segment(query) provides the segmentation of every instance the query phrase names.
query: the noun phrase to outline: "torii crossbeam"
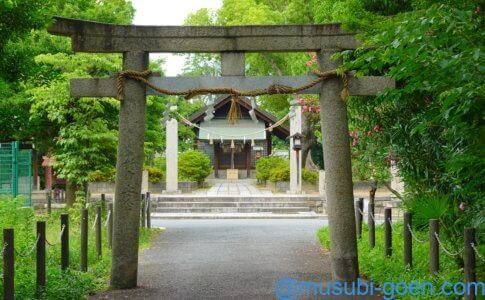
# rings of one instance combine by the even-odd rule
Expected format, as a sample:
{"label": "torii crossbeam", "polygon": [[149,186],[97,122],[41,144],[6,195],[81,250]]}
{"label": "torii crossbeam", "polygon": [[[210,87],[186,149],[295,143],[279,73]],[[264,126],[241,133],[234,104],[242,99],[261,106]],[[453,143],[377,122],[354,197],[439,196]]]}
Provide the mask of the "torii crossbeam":
{"label": "torii crossbeam", "polygon": [[[278,76],[244,77],[244,52],[293,52],[310,51],[317,52],[321,71],[335,70],[342,62],[329,59],[332,54],[342,50],[355,48],[358,44],[353,34],[343,31],[339,24],[305,25],[238,26],[225,27],[217,26],[140,26],[107,24],[57,17],[54,24],[49,28],[49,33],[71,37],[73,51],[123,53],[123,70],[143,71],[148,69],[148,52],[166,52],[189,53],[205,52],[222,53],[222,77],[161,77],[153,76],[148,79],[158,87],[174,90],[183,90],[199,88],[229,87],[240,90],[264,89],[273,84],[297,87],[312,80],[314,76]],[[332,272],[335,280],[353,281],[359,276],[354,215],[352,175],[346,104],[340,97],[342,83],[340,79],[334,78],[325,81],[303,92],[307,94],[320,94],[324,157],[326,170],[326,194],[331,243]],[[133,80],[127,79],[124,86],[125,97],[120,106],[119,129],[114,218],[113,254],[111,278],[111,285],[115,288],[133,288],[137,282],[139,206],[140,200],[146,103],[146,96],[156,92]],[[71,79],[71,96],[76,97],[115,97],[117,93],[115,78]],[[393,79],[381,77],[365,77],[357,78],[350,76],[349,81],[349,95],[374,95],[395,85]]]}

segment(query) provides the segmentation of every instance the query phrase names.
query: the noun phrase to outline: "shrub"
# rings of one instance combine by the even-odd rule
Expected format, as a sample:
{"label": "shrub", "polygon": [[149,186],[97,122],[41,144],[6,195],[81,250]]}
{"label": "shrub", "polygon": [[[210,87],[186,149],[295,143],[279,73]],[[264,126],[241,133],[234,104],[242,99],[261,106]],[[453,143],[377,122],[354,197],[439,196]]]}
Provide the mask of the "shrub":
{"label": "shrub", "polygon": [[148,177],[149,182],[153,183],[157,183],[163,181],[165,178],[165,173],[160,169],[156,167],[154,167],[146,166],[144,169],[149,172],[148,173],[149,177]]}
{"label": "shrub", "polygon": [[101,170],[97,170],[89,173],[88,176],[89,182],[111,182],[115,181],[116,173],[116,169],[114,168],[108,168]]}
{"label": "shrub", "polygon": [[[94,234],[89,233],[88,252],[88,272],[82,272],[77,270],[80,260],[80,208],[85,206],[77,201],[71,209],[54,210],[48,215],[37,215],[32,207],[23,207],[24,199],[0,195],[0,228],[13,228],[15,241],[15,299],[86,299],[87,296],[108,288],[107,284],[111,266],[111,255],[105,238],[107,233],[103,225],[103,240],[102,247],[103,255],[100,259],[95,253]],[[37,221],[46,221],[46,237],[49,242],[57,244],[53,247],[48,246],[46,250],[46,275],[47,279],[45,289],[41,295],[37,295],[35,283],[36,255],[34,246],[36,239],[35,227]],[[69,221],[72,225],[69,230],[70,244],[70,263],[72,268],[62,271],[59,264],[61,252],[58,243],[60,227],[60,213],[69,213]],[[158,230],[142,228],[140,232],[140,247],[144,248],[148,245],[150,238],[155,236]],[[89,221],[94,220],[94,205],[89,208]],[[3,291],[3,281],[0,279],[0,291]],[[0,241],[3,241],[3,231],[0,231]],[[0,256],[0,264],[4,262],[1,255]],[[106,215],[102,217],[104,223],[106,219]]]}
{"label": "shrub", "polygon": [[308,169],[303,169],[302,172],[302,177],[303,181],[309,182],[310,183],[315,184],[318,180],[319,175],[317,171],[307,170]]}
{"label": "shrub", "polygon": [[[439,287],[445,282],[461,282],[463,279],[463,273],[456,264],[454,258],[447,256],[440,250],[440,271],[438,275],[429,274],[429,247],[428,242],[422,243],[415,243],[413,240],[413,268],[405,266],[403,262],[403,223],[394,223],[395,232],[393,232],[393,252],[391,257],[384,256],[384,229],[382,225],[377,225],[375,234],[376,244],[374,248],[371,248],[368,243],[368,231],[365,223],[363,227],[362,238],[357,240],[359,259],[359,269],[363,278],[371,278],[375,283],[380,285],[384,282],[421,282],[432,282],[435,287]],[[330,240],[329,227],[325,226],[318,231],[317,236],[322,246],[327,250],[331,250]],[[421,240],[428,240],[428,227],[421,231],[416,230],[414,234]],[[445,247],[453,252],[458,251],[450,241],[444,239]],[[484,265],[477,265],[477,274],[484,274]],[[436,299],[436,296],[426,295],[421,295],[419,299]],[[419,298],[408,294],[398,299],[417,299]],[[383,289],[383,292],[392,292],[388,289]],[[394,297],[389,297],[385,299],[394,299]],[[450,296],[450,298],[459,298]],[[393,296],[388,294],[385,296]]]}
{"label": "shrub", "polygon": [[260,181],[265,181],[269,180],[272,172],[272,170],[276,169],[283,168],[287,165],[289,170],[289,161],[286,159],[281,157],[273,156],[266,156],[268,157],[263,157],[259,159],[256,163],[256,178]]}
{"label": "shrub", "polygon": [[272,182],[276,182],[289,181],[290,179],[290,167],[288,163],[283,165],[276,168],[271,169],[269,179]]}
{"label": "shrub", "polygon": [[179,176],[184,180],[194,181],[198,183],[202,183],[212,171],[212,167],[210,159],[203,153],[199,151],[195,150],[188,150],[188,151],[181,153],[179,159],[178,164],[179,172]]}

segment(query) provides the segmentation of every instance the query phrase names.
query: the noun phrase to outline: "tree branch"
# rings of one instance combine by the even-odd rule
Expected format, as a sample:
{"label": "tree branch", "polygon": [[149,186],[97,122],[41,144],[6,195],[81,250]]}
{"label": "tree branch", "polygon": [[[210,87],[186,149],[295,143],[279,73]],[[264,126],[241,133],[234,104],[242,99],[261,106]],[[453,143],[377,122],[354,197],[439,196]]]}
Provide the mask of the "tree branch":
{"label": "tree branch", "polygon": [[403,200],[403,198],[401,194],[391,187],[389,183],[385,182],[383,183],[386,188],[398,198],[398,199]]}

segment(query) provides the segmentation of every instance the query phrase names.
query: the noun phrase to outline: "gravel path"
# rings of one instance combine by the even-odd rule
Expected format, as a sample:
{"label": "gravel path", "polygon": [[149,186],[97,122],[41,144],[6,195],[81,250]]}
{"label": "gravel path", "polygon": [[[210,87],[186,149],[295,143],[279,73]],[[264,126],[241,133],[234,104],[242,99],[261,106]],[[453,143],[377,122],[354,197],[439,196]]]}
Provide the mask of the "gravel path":
{"label": "gravel path", "polygon": [[321,220],[154,220],[156,226],[166,227],[166,231],[154,241],[152,247],[141,254],[139,269],[139,288],[131,290],[106,292],[92,298],[97,299],[274,299],[275,295],[274,291],[275,283],[278,278],[296,276],[308,278],[315,275],[324,280],[330,280],[331,276],[330,270],[329,255],[322,250],[316,238],[316,231],[325,222]]}

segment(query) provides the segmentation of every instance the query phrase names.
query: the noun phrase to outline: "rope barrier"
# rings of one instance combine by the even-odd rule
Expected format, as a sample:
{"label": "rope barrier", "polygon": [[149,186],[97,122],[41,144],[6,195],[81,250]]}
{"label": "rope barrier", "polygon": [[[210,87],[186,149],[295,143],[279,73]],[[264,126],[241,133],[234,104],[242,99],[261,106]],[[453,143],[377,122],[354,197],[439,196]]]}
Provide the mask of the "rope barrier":
{"label": "rope barrier", "polygon": [[28,257],[33,251],[37,245],[40,239],[40,235],[37,235],[37,237],[36,241],[33,245],[32,248],[25,253],[22,254],[16,251],[15,251],[18,257],[25,258],[23,257]]}
{"label": "rope barrier", "polygon": [[439,245],[445,253],[446,254],[451,257],[454,257],[460,255],[463,251],[463,249],[458,251],[459,252],[453,253],[445,248],[442,243],[439,237],[438,233],[434,232],[434,234],[437,240]]}
{"label": "rope barrier", "polygon": [[485,258],[480,254],[474,243],[472,243],[470,244],[472,248],[475,252],[477,257],[483,262],[485,262]]}
{"label": "rope barrier", "polygon": [[202,131],[204,131],[215,136],[218,136],[222,138],[222,136],[234,139],[237,138],[249,138],[254,135],[267,131],[271,131],[275,128],[281,126],[290,116],[290,114],[288,114],[278,121],[276,122],[272,125],[266,128],[260,130],[245,134],[236,135],[232,135],[217,133],[213,131],[203,128],[187,119],[179,113],[176,113],[184,123],[185,123],[189,126],[194,127]]}
{"label": "rope barrier", "polygon": [[390,225],[392,231],[395,232],[396,232],[395,227],[394,229],[393,223],[391,219],[392,218],[388,218],[388,221]]}
{"label": "rope barrier", "polygon": [[234,96],[243,96],[252,97],[264,95],[291,94],[298,93],[312,87],[325,80],[338,77],[342,78],[343,86],[341,97],[344,101],[349,95],[348,88],[349,83],[346,73],[339,73],[335,70],[323,72],[316,70],[312,73],[317,76],[317,78],[305,84],[295,88],[288,86],[276,84],[273,84],[264,89],[246,90],[239,90],[231,88],[217,87],[219,88],[204,88],[190,89],[182,91],[177,91],[160,88],[149,82],[148,77],[152,74],[151,70],[140,71],[128,70],[118,72],[117,79],[117,97],[121,102],[124,98],[124,83],[126,78],[135,80],[144,83],[145,85],[162,94],[177,96],[184,96],[187,100],[196,96],[210,94],[228,94]]}
{"label": "rope barrier", "polygon": [[417,238],[417,237],[412,230],[409,224],[407,224],[407,227],[410,233],[413,238],[414,239],[419,243],[424,243],[427,241],[425,240],[421,240]]}
{"label": "rope barrier", "polygon": [[58,245],[61,241],[63,233],[65,229],[65,225],[63,224],[61,228],[61,231],[56,242],[54,243],[50,243],[47,239],[46,237],[46,242],[49,246],[53,246]]}
{"label": "rope barrier", "polygon": [[91,228],[91,230],[94,230],[98,219],[98,215],[96,214],[93,224]]}
{"label": "rope barrier", "polygon": [[6,248],[8,245],[7,243],[4,243],[4,245],[0,253],[0,256],[3,256],[4,252],[5,252]]}
{"label": "rope barrier", "polygon": [[111,215],[111,211],[108,211],[107,217],[104,225],[106,228],[108,225],[109,220],[110,222]]}

